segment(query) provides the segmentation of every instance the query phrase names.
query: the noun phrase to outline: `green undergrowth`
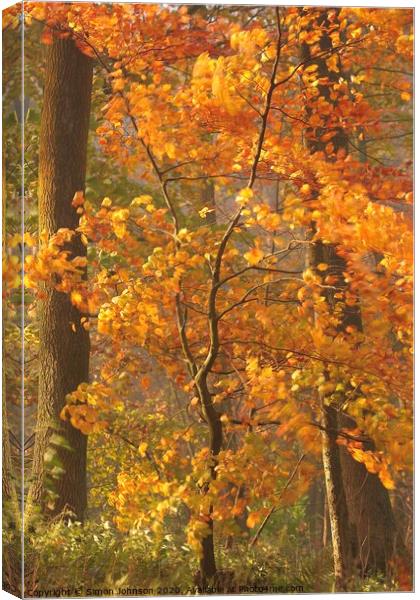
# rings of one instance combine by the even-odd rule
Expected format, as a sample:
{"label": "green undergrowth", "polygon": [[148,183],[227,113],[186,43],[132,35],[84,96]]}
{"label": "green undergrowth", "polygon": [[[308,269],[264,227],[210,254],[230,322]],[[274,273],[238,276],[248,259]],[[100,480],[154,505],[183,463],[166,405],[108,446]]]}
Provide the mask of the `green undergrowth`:
{"label": "green undergrowth", "polygon": [[[198,561],[185,543],[185,537],[182,532],[165,534],[158,542],[150,532],[141,530],[125,533],[117,531],[111,522],[103,520],[99,522],[88,521],[84,524],[59,520],[46,526],[39,523],[27,538],[26,551],[28,562],[32,567],[31,579],[33,587],[33,595],[41,595],[44,590],[77,589],[81,596],[133,595],[126,590],[138,589],[147,595],[201,593],[194,576],[198,568]],[[273,524],[254,546],[250,547],[248,539],[227,544],[225,539],[217,548],[217,561],[228,587],[222,591],[240,591],[239,586],[251,588],[257,586],[260,593],[277,591],[281,589],[283,593],[304,592],[330,592],[334,589],[330,547],[314,549],[304,535],[300,538],[293,533],[293,520],[289,516],[289,526],[287,530],[278,522]],[[356,591],[391,591],[392,587],[378,578],[354,582],[352,588]]]}

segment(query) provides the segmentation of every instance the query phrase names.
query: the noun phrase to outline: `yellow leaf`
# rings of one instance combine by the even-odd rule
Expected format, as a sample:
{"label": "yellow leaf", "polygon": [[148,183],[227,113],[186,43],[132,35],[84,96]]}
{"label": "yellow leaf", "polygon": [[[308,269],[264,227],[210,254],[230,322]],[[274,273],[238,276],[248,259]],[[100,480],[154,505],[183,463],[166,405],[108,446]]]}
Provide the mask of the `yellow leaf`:
{"label": "yellow leaf", "polygon": [[214,68],[214,61],[209,56],[208,52],[205,52],[198,57],[195,63],[193,70],[193,78],[209,77],[213,74]]}
{"label": "yellow leaf", "polygon": [[124,79],[120,78],[115,78],[117,79],[113,79],[112,84],[114,93],[115,92],[122,91],[124,88]]}
{"label": "yellow leaf", "polygon": [[395,485],[386,467],[385,469],[381,469],[379,473],[379,478],[385,488],[390,490],[395,489]]}
{"label": "yellow leaf", "polygon": [[126,227],[124,223],[115,223],[113,228],[116,236],[120,239],[121,239],[125,236],[126,232]]}
{"label": "yellow leaf", "polygon": [[205,218],[209,213],[214,212],[214,209],[209,209],[208,207],[204,207],[199,211],[199,215],[201,218]]}
{"label": "yellow leaf", "polygon": [[304,287],[303,287],[298,290],[297,295],[298,300],[302,302],[305,300],[306,296],[307,289]]}
{"label": "yellow leaf", "polygon": [[234,115],[237,111],[237,108],[231,96],[229,88],[229,83],[225,74],[225,58],[221,55],[217,61],[212,81],[212,92],[218,103],[225,108],[230,115]]}
{"label": "yellow leaf", "polygon": [[176,156],[176,149],[173,143],[166,143],[165,146],[165,151],[169,158],[174,159]]}
{"label": "yellow leaf", "polygon": [[150,204],[152,201],[152,197],[149,195],[143,195],[136,197],[132,200],[131,205],[132,207],[140,206],[145,204],[146,205]]}
{"label": "yellow leaf", "polygon": [[138,453],[139,451],[140,456],[145,457],[147,451],[148,445],[146,442],[142,442],[139,446],[138,449]]}
{"label": "yellow leaf", "polygon": [[124,237],[126,233],[126,227],[125,223],[129,216],[129,209],[119,209],[112,213],[111,217],[114,231],[116,236],[120,239]]}
{"label": "yellow leaf", "polygon": [[74,289],[71,293],[71,302],[76,306],[82,302],[83,301],[83,297],[81,293],[79,291],[75,290]]}
{"label": "yellow leaf", "polygon": [[246,259],[249,264],[253,266],[257,264],[262,260],[264,256],[264,252],[259,248],[258,247],[254,247],[248,252],[244,254],[244,258]]}
{"label": "yellow leaf", "polygon": [[241,206],[246,205],[253,196],[253,191],[251,188],[247,187],[248,188],[243,188],[239,193],[236,198],[237,203],[243,205]]}
{"label": "yellow leaf", "polygon": [[120,209],[113,212],[111,217],[113,222],[123,222],[127,220],[129,216],[129,210],[127,209]]}

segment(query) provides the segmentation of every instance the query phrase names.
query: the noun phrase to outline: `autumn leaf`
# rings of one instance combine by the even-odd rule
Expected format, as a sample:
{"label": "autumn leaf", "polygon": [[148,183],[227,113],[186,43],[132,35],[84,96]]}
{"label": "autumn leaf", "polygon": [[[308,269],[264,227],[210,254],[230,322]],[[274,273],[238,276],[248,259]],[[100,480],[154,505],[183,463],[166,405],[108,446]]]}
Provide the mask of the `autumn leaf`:
{"label": "autumn leaf", "polygon": [[139,445],[138,450],[140,456],[145,457],[147,452],[148,446],[149,445],[145,442],[143,442]]}
{"label": "autumn leaf", "polygon": [[262,516],[261,511],[254,511],[249,513],[246,522],[247,527],[251,529],[255,527],[262,519]]}
{"label": "autumn leaf", "polygon": [[203,207],[199,212],[199,216],[202,218],[206,218],[207,215],[215,211],[213,210],[215,209],[210,209],[207,207]]}
{"label": "autumn leaf", "polygon": [[264,252],[259,248],[255,246],[250,251],[245,253],[244,257],[249,264],[253,266],[257,265],[264,257]]}
{"label": "autumn leaf", "polygon": [[251,188],[247,187],[248,188],[243,188],[238,194],[236,197],[236,201],[239,205],[243,206],[247,205],[250,200],[253,196],[253,191]]}
{"label": "autumn leaf", "polygon": [[151,383],[151,380],[149,376],[145,375],[140,378],[140,383],[141,387],[146,390],[150,387]]}
{"label": "autumn leaf", "polygon": [[326,263],[320,263],[317,265],[317,269],[322,272],[327,271],[329,267],[330,266]]}
{"label": "autumn leaf", "polygon": [[46,45],[52,45],[53,43],[53,33],[51,27],[46,26],[43,30],[41,36],[41,42]]}
{"label": "autumn leaf", "polygon": [[82,191],[76,191],[74,195],[72,201],[72,206],[77,207],[81,206],[83,205],[85,200],[84,197],[84,192]]}

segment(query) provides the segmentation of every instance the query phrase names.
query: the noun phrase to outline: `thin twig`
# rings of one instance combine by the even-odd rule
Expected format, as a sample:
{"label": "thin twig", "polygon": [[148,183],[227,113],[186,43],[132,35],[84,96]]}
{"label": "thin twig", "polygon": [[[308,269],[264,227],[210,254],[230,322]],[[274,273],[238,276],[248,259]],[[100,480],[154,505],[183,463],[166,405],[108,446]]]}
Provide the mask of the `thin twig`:
{"label": "thin twig", "polygon": [[[271,516],[278,508],[278,507],[273,506],[269,511],[264,519],[255,535],[249,545],[252,548],[256,543],[267,523]],[[304,453],[299,459],[283,489],[281,490],[279,500],[287,490],[294,478],[301,463],[306,456]]]}

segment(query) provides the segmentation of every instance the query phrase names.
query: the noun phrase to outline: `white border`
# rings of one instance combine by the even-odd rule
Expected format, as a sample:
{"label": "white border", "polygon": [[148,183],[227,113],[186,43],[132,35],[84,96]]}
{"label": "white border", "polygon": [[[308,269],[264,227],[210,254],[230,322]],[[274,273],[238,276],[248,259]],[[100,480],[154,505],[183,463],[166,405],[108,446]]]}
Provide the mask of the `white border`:
{"label": "white border", "polygon": [[[291,0],[285,0],[274,2],[271,0],[250,0],[223,2],[215,0],[203,0],[200,2],[194,2],[190,0],[185,0],[182,2],[166,2],[169,4],[205,4],[210,5],[219,4],[242,5],[268,5],[297,6],[301,5],[308,6],[333,6],[356,7],[400,8],[415,8],[415,4],[414,0],[366,0],[359,2],[350,1],[336,2],[313,0],[307,0],[303,2],[294,2]],[[392,599],[398,600],[402,600],[408,596],[412,596],[416,592],[401,592],[391,593],[379,592],[375,595],[386,596],[392,593]],[[360,593],[334,594],[331,600],[342,599],[355,595],[361,595],[361,592]],[[0,0],[0,7],[2,10],[17,3],[10,0]],[[11,599],[16,597],[0,589],[0,600],[5,599]],[[414,11],[415,25],[415,32],[420,31],[419,22],[418,11]],[[316,599],[328,594],[304,594],[304,598],[311,598]],[[420,259],[420,253],[419,244],[416,244],[415,251],[415,258],[416,262]],[[268,595],[263,595],[264,598],[269,598],[273,600],[287,596],[285,595]],[[418,55],[419,42],[416,36],[415,41],[415,56]],[[415,583],[419,573],[417,560],[415,560]],[[418,131],[415,127],[415,143],[414,147],[418,148]],[[419,509],[418,493],[415,496],[415,509]],[[236,595],[237,596],[224,595],[223,598],[232,599],[243,597]],[[415,103],[415,119],[417,124],[417,103]],[[177,596],[168,596],[164,598],[177,598],[178,600],[183,597]],[[136,1],[141,4],[152,3],[141,0]],[[414,526],[414,533],[417,533],[418,529],[415,521]],[[420,326],[415,325],[415,332],[417,335]],[[90,2],[93,0],[75,0],[78,2]],[[416,446],[415,459],[418,457],[418,449]],[[417,191],[417,178],[415,178],[415,191]],[[417,222],[415,225],[415,233],[418,234]],[[2,125],[0,119],[0,135],[2,132]],[[417,64],[415,64],[415,76],[417,73]],[[51,2],[58,2],[61,0],[48,0]],[[115,0],[107,0],[108,2],[115,3]],[[414,290],[418,293],[417,284]],[[416,301],[419,295],[416,292]],[[418,514],[418,510],[415,510],[415,514]],[[419,461],[415,460],[416,465]],[[299,597],[303,595],[296,595]]]}
{"label": "white border", "polygon": [[[415,4],[414,0],[373,0],[336,2],[327,0],[323,2],[318,0],[310,0],[294,2],[291,0],[286,0],[275,2],[272,0],[248,0],[223,2],[215,0],[204,0],[200,1],[184,0],[186,1],[162,2],[166,4],[189,4],[212,5],[224,4],[233,5],[257,5],[266,6],[270,5],[289,6],[324,6],[364,7],[393,8],[414,8]],[[107,0],[102,3],[127,3],[150,4],[159,3],[140,0],[131,3],[127,0]],[[11,0],[0,0],[0,8],[3,9],[18,3]],[[78,3],[90,2],[93,0],[74,0]],[[61,2],[62,0],[47,0],[50,2]],[[68,2],[73,0],[64,0]]]}

